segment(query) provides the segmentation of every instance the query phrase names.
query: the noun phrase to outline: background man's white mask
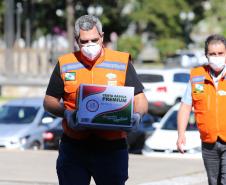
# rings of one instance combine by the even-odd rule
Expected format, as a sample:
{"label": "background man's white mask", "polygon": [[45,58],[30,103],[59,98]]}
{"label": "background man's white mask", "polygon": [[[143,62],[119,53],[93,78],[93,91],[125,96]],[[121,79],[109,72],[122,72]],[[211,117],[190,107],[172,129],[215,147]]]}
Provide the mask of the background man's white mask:
{"label": "background man's white mask", "polygon": [[208,57],[209,61],[209,65],[214,71],[218,72],[222,70],[224,68],[225,64],[225,56],[212,56]]}

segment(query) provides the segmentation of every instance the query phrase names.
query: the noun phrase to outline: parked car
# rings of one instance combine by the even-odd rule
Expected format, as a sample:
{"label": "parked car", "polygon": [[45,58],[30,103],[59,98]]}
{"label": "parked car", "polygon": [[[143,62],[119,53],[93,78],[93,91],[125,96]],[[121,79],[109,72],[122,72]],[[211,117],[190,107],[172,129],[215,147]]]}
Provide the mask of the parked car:
{"label": "parked car", "polygon": [[179,67],[190,68],[198,66],[205,65],[207,64],[207,59],[205,55],[204,54],[204,50],[197,50],[193,51],[189,50],[181,50],[172,55],[167,57],[165,60],[165,67],[169,68],[170,67]]}
{"label": "parked car", "polygon": [[160,120],[160,117],[151,115],[152,114],[145,114],[142,119],[142,121],[136,130],[131,131],[128,133],[128,137],[127,141],[128,143],[128,147],[129,153],[140,154],[141,154],[142,150],[142,149],[144,145],[145,140],[150,136],[151,136],[155,129],[152,125],[155,122]]}
{"label": "parked car", "polygon": [[43,134],[44,145],[44,149],[49,150],[57,150],[59,147],[60,140],[63,133],[62,123],[62,119],[59,119],[57,122],[57,123],[55,127],[45,131]]}
{"label": "parked car", "polygon": [[163,116],[168,110],[168,109],[176,103],[180,101],[185,91],[190,76],[190,72],[188,69],[174,68],[172,69],[140,69],[136,70],[139,78],[144,86],[144,92],[148,100],[149,104],[149,111],[151,114],[155,114],[161,116]]}
{"label": "parked car", "polygon": [[[145,114],[143,117],[142,121],[137,130],[135,130],[128,132],[128,149],[130,153],[139,154],[141,154],[142,149],[144,145],[144,142],[148,136],[149,137],[152,134],[155,129],[152,125],[152,123],[159,120],[160,118],[156,116],[153,116],[149,114]],[[53,128],[48,130],[43,133],[44,145],[44,149],[52,150],[53,149],[58,149],[59,145],[59,142],[63,132],[61,121],[58,121],[58,124]]]}
{"label": "parked car", "polygon": [[0,106],[0,147],[16,149],[43,149],[43,142],[42,133],[46,130],[54,126],[55,122],[53,121],[57,118],[45,111],[43,107],[43,98],[20,98],[11,100],[4,104]]}
{"label": "parked car", "polygon": [[[178,103],[169,110],[161,120],[160,122],[153,123],[153,126],[157,127],[156,128],[156,129],[152,135],[145,141],[144,147],[142,151],[143,154],[148,156],[149,155],[153,154],[154,152],[165,153],[178,153],[176,143],[178,135],[177,128],[177,115],[180,104],[181,103]],[[198,131],[193,112],[191,112],[189,119],[189,121],[186,132],[186,144],[184,147],[185,153],[200,153],[201,151],[201,143],[199,131]]]}

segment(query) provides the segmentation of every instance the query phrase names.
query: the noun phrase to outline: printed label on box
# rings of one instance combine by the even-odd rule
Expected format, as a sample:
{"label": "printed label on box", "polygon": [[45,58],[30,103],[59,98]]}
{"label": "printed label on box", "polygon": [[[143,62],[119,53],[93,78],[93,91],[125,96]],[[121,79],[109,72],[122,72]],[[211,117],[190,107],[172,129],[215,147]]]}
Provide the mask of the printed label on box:
{"label": "printed label on box", "polygon": [[112,125],[131,125],[131,118],[133,111],[134,87],[110,86],[96,85],[84,84],[80,84],[79,101],[79,108],[78,112],[77,117],[79,123],[95,124],[95,123],[99,124]]}

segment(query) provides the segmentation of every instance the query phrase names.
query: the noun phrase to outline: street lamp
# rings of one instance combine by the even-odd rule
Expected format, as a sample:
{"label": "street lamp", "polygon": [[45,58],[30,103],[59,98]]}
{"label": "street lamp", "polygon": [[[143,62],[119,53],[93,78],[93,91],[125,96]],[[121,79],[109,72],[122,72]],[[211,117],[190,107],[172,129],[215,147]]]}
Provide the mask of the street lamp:
{"label": "street lamp", "polygon": [[188,46],[190,38],[190,33],[192,25],[191,22],[194,18],[195,16],[194,12],[190,11],[191,12],[184,12],[182,11],[179,15],[180,19],[183,21],[184,27],[184,37],[186,46]]}

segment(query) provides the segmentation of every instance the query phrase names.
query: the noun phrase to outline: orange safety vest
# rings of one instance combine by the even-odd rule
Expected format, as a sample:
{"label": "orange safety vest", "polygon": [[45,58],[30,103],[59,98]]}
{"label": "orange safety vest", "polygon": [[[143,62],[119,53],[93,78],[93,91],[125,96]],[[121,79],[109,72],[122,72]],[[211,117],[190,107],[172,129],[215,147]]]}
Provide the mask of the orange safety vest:
{"label": "orange safety vest", "polygon": [[209,66],[203,67],[198,67],[191,70],[191,77],[190,77],[192,88],[192,98],[194,109],[196,120],[201,137],[202,142],[212,143],[216,142],[218,137],[226,142],[226,75],[219,80],[217,89],[214,85],[214,83],[209,73]]}
{"label": "orange safety vest", "polygon": [[[90,62],[86,61],[81,62],[81,53],[80,51],[73,53],[66,54],[62,56],[58,59],[60,66],[61,73],[61,77],[64,83],[64,94],[63,99],[65,108],[71,110],[77,109],[77,98],[79,87],[81,83],[87,84],[112,85],[123,86],[125,85],[126,73],[130,54],[117,51],[110,50],[104,47],[103,53],[91,68],[87,66]],[[126,132],[122,131],[116,131],[94,130],[89,130],[77,131],[69,128],[64,118],[63,125],[64,133],[70,137],[76,139],[83,139],[87,138],[90,134],[94,134],[105,139],[109,139],[110,140],[124,138],[126,137]],[[112,76],[116,78],[112,79]]]}

